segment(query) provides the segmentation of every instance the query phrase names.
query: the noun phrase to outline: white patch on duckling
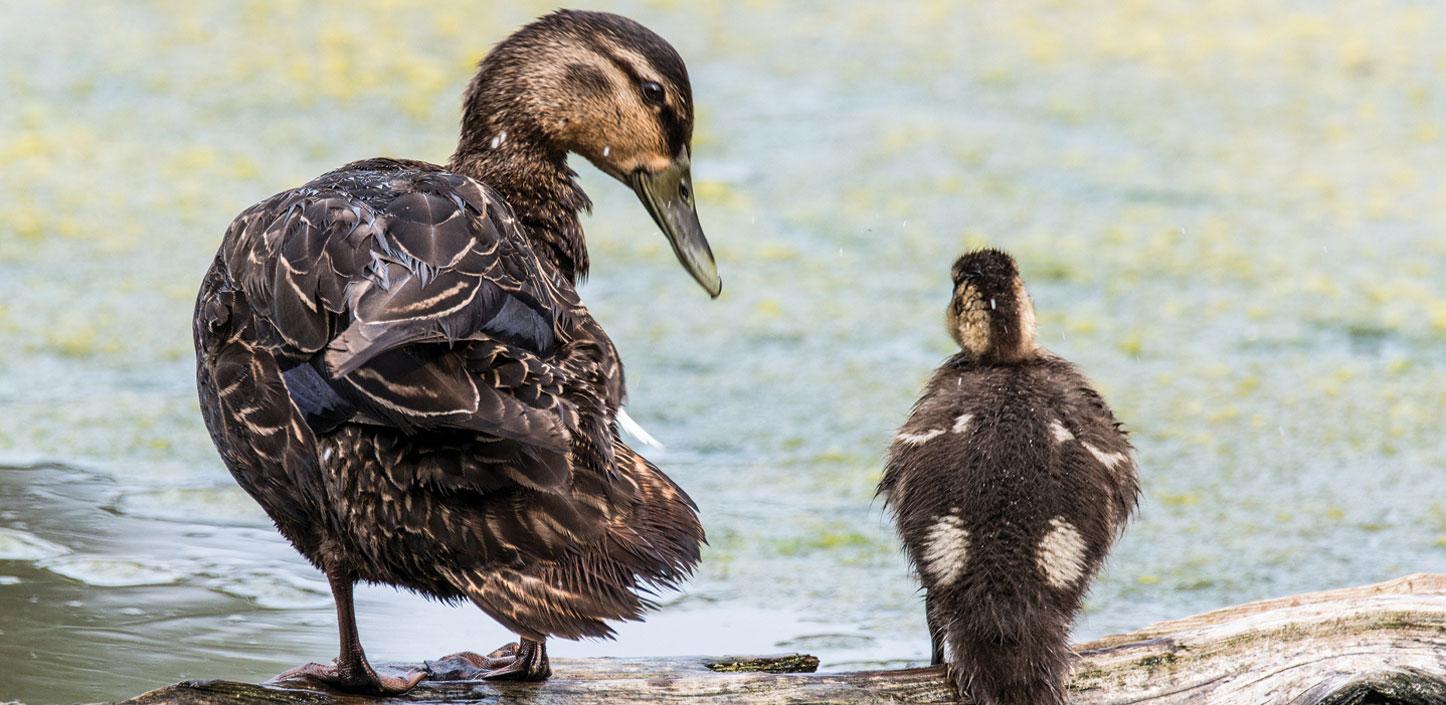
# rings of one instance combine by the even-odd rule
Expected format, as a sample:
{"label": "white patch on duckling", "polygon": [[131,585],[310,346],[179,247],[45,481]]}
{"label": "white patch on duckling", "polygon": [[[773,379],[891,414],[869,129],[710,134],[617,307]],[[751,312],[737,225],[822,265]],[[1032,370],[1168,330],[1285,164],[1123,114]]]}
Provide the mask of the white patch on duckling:
{"label": "white patch on duckling", "polygon": [[332,447],[328,447],[323,451],[322,457],[323,463],[330,463],[334,456],[334,451]]}
{"label": "white patch on duckling", "polygon": [[1127,456],[1123,453],[1119,452],[1105,452],[1087,442],[1081,443],[1092,456],[1109,470],[1116,470],[1120,465],[1128,460]]}
{"label": "white patch on duckling", "polygon": [[971,413],[964,413],[957,417],[952,427],[952,432],[958,434],[967,431],[973,416]]}
{"label": "white patch on duckling", "polygon": [[962,574],[967,563],[969,544],[969,532],[964,528],[962,518],[953,514],[942,516],[928,532],[920,561],[921,567],[935,579],[937,586],[946,586],[955,582]]}
{"label": "white patch on duckling", "polygon": [[610,155],[610,145],[605,145],[602,152],[602,156],[605,158]]}
{"label": "white patch on duckling", "polygon": [[507,132],[503,130],[500,134],[493,137],[490,142],[490,149],[496,149],[507,139]]}
{"label": "white patch on duckling", "polygon": [[1054,442],[1058,444],[1068,442],[1076,437],[1058,420],[1051,422],[1050,430]]}
{"label": "white patch on duckling", "polygon": [[921,445],[945,433],[942,429],[933,429],[927,431],[916,433],[900,433],[896,436],[895,441],[909,445]]}
{"label": "white patch on duckling", "polygon": [[1083,576],[1086,569],[1086,553],[1087,547],[1079,531],[1069,522],[1062,517],[1057,516],[1050,520],[1050,528],[1039,544],[1036,560],[1037,566],[1049,584],[1058,589],[1066,589],[1072,586]]}

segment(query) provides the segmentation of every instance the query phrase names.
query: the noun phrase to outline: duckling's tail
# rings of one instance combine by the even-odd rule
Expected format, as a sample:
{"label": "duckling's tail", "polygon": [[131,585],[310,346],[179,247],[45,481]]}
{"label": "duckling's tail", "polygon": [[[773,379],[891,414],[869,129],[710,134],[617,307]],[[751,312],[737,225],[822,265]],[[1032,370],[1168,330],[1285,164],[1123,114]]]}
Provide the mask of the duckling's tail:
{"label": "duckling's tail", "polygon": [[1064,679],[1067,673],[1070,652],[1067,642],[1067,634],[1058,615],[1045,613],[1038,607],[1025,607],[1015,604],[1003,609],[994,609],[988,597],[970,608],[970,616],[957,618],[943,629],[949,651],[947,659],[949,677],[966,701],[983,705],[1065,705]]}

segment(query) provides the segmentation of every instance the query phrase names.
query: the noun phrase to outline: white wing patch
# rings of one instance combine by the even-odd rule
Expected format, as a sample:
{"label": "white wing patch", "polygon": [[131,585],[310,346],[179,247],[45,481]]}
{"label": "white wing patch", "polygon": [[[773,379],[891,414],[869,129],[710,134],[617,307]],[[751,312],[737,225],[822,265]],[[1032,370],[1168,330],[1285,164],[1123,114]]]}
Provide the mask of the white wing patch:
{"label": "white wing patch", "polygon": [[1082,536],[1072,524],[1059,515],[1050,520],[1050,528],[1039,544],[1036,559],[1037,566],[1050,585],[1061,590],[1070,588],[1083,576],[1086,569],[1086,555],[1087,547]]}
{"label": "white wing patch", "polygon": [[952,513],[940,518],[928,533],[920,563],[921,568],[928,572],[940,587],[952,584],[962,575],[967,562],[969,543],[969,533],[963,526],[962,518]]}
{"label": "white wing patch", "polygon": [[942,429],[933,429],[917,433],[900,433],[896,436],[895,441],[909,445],[921,445],[945,433]]}
{"label": "white wing patch", "polygon": [[1108,453],[1101,450],[1088,442],[1081,443],[1089,453],[1098,461],[1108,469],[1115,470],[1123,463],[1128,462],[1128,458],[1123,452],[1112,452]]}
{"label": "white wing patch", "polygon": [[966,432],[972,420],[972,414],[968,413],[965,413],[958,416],[955,421],[952,428],[952,432],[957,434]]}
{"label": "white wing patch", "polygon": [[1076,437],[1058,420],[1051,422],[1050,430],[1055,443],[1060,444],[1073,440]]}

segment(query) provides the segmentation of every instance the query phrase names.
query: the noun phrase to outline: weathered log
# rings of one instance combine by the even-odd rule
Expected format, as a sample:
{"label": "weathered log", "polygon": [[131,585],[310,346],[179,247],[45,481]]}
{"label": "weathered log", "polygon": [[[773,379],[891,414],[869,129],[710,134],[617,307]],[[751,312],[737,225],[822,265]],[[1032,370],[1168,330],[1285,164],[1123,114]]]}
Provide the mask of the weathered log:
{"label": "weathered log", "polygon": [[[1302,595],[1235,606],[1081,644],[1069,688],[1076,705],[1142,703],[1153,705],[1254,705],[1273,703],[1293,705],[1446,705],[1446,574],[1416,574],[1381,584]],[[940,668],[816,674],[817,658],[792,654],[783,657],[636,659],[560,659],[554,662],[554,678],[542,684],[499,684],[471,681],[431,681],[390,703],[466,703],[559,705],[663,703],[750,705],[794,703],[944,703],[953,701]],[[295,683],[258,685],[221,681],[190,681],[162,688],[123,702],[128,705],[340,705],[360,700]]]}

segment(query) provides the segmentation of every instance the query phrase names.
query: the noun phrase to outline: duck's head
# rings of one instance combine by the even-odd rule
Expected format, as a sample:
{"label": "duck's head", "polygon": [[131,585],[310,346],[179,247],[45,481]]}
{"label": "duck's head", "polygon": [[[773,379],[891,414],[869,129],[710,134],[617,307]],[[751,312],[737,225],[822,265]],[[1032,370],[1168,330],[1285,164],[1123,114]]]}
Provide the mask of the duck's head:
{"label": "duck's head", "polygon": [[[669,240],[681,264],[715,298],[721,291],[721,281],[711,249],[699,222],[690,168],[694,108],[687,70],[676,50],[663,38],[635,21],[610,13],[563,10],[540,18],[498,44],[483,60],[465,98],[460,155],[467,150],[507,155],[509,150],[537,150],[548,159],[563,160],[568,152],[579,154],[635,192]],[[517,168],[525,169],[527,162],[519,159]]]}
{"label": "duck's head", "polygon": [[1012,256],[996,249],[984,249],[964,254],[952,267],[953,293],[946,315],[948,332],[964,351],[983,361],[1001,363],[1016,362],[1033,356],[1037,350],[1035,339],[1036,322],[1033,306]]}

